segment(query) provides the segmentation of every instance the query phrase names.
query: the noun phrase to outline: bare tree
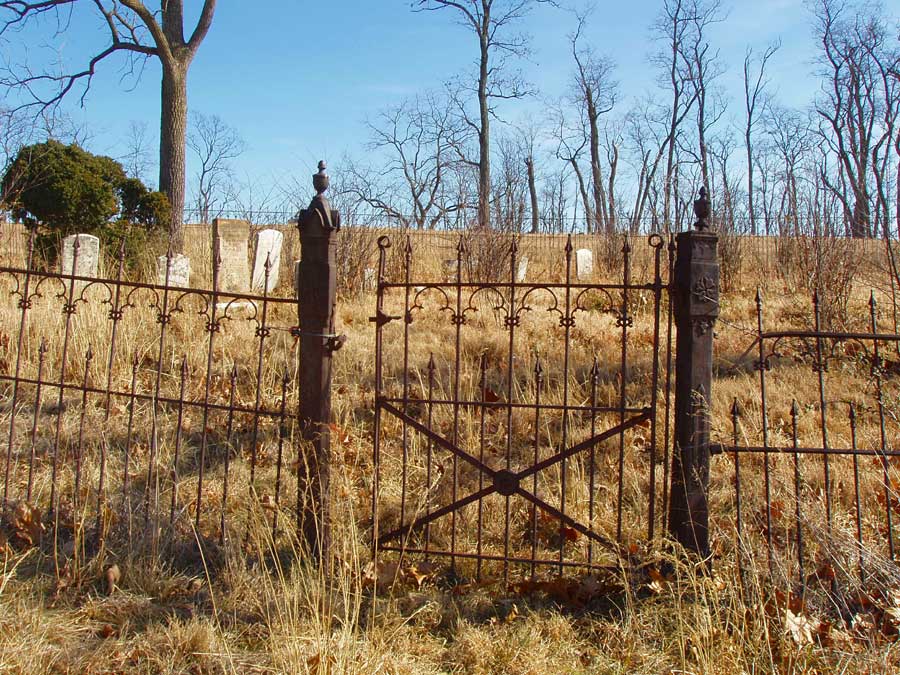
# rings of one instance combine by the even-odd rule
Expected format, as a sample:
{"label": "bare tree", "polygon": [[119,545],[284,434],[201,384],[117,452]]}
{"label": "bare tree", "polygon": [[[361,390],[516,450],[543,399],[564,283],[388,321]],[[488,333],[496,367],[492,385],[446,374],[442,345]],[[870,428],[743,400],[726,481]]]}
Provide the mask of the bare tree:
{"label": "bare tree", "polygon": [[530,233],[535,234],[539,231],[539,223],[540,219],[538,195],[535,176],[533,152],[524,160],[526,166],[529,192],[530,198],[530,212],[531,222]]}
{"label": "bare tree", "polygon": [[[615,211],[610,209],[603,173],[603,167],[600,152],[602,130],[600,119],[614,108],[618,94],[618,84],[613,78],[614,64],[610,58],[596,54],[592,48],[578,45],[587,19],[583,15],[578,17],[578,26],[570,41],[572,54],[575,64],[574,87],[578,106],[585,126],[590,154],[591,183],[593,198],[592,214],[595,220],[593,227],[594,231],[604,230],[611,235],[615,228]],[[615,167],[611,166],[610,174],[614,181]],[[616,162],[619,149],[615,148],[614,154]]]}
{"label": "bare tree", "polygon": [[505,231],[522,232],[529,195],[529,185],[525,162],[530,158],[531,154],[527,142],[523,142],[522,138],[514,135],[502,135],[498,142],[498,166],[493,179],[493,194],[492,203],[494,214],[493,222],[495,227]]}
{"label": "bare tree", "polygon": [[156,10],[141,0],[94,0],[90,3],[73,0],[10,0],[0,2],[1,32],[9,33],[44,17],[50,18],[56,37],[68,30],[72,12],[83,6],[90,11],[99,11],[106,36],[105,46],[99,47],[82,69],[61,73],[32,73],[25,65],[9,73],[0,82],[23,93],[26,99],[24,105],[45,110],[55,106],[72,92],[81,89],[83,99],[100,64],[114,55],[125,54],[133,71],[148,58],[158,58],[162,67],[159,166],[159,189],[168,196],[171,206],[170,235],[176,247],[182,247],[182,214],[185,200],[187,108],[187,78],[189,67],[212,24],[217,0],[204,0],[197,22],[189,38],[185,39],[184,0],[161,0]]}
{"label": "bare tree", "polygon": [[152,163],[148,137],[148,127],[147,123],[132,120],[129,124],[128,133],[126,139],[126,153],[119,159],[129,176],[138,178],[145,183]]}
{"label": "bare tree", "polygon": [[[625,136],[637,177],[634,203],[631,214],[630,230],[636,232],[643,222],[648,205],[654,198],[657,187],[658,170],[663,156],[668,146],[668,112],[650,100],[639,101],[626,116],[624,122]],[[659,230],[658,209],[651,208],[651,227]]]}
{"label": "bare tree", "polygon": [[196,112],[191,114],[191,129],[187,137],[187,145],[196,156],[199,164],[196,176],[196,189],[195,200],[198,217],[202,223],[210,223],[213,210],[225,208],[222,201],[227,198],[229,184],[233,182],[233,172],[229,162],[242,154],[245,149],[245,143],[237,130],[226,123],[217,115],[206,116]]}
{"label": "bare tree", "polygon": [[747,49],[743,65],[743,81],[745,112],[744,137],[747,162],[747,191],[748,211],[751,234],[758,235],[754,200],[755,196],[754,174],[756,166],[753,148],[753,132],[760,118],[760,114],[767,103],[765,90],[768,84],[766,76],[766,67],[769,61],[781,45],[780,40],[769,45],[755,63],[752,47]]}
{"label": "bare tree", "polygon": [[[474,34],[478,41],[477,76],[474,89],[478,103],[478,118],[464,117],[478,138],[478,222],[480,227],[490,227],[491,159],[490,127],[492,118],[496,115],[497,101],[522,98],[528,94],[528,89],[519,73],[510,70],[508,61],[513,58],[526,56],[529,50],[527,36],[514,32],[515,25],[525,17],[535,4],[558,4],[553,0],[413,0],[412,5],[418,11],[452,10],[456,13],[461,23]],[[465,104],[460,107],[465,112]]]}
{"label": "bare tree", "polygon": [[579,161],[588,145],[588,138],[583,132],[583,126],[572,129],[562,108],[558,107],[554,111],[554,133],[556,137],[557,145],[555,153],[556,157],[570,166],[575,177],[579,196],[584,210],[585,222],[589,224],[594,222],[593,210],[585,178]]}
{"label": "bare tree", "polygon": [[780,180],[782,186],[779,210],[782,222],[792,226],[796,230],[801,213],[801,207],[799,195],[799,184],[802,179],[802,171],[804,163],[813,146],[812,130],[808,119],[798,111],[778,105],[770,105],[764,113],[765,129],[769,143],[776,154],[781,165]]}
{"label": "bare tree", "polygon": [[697,90],[691,87],[692,74],[690,60],[686,58],[687,44],[691,36],[692,24],[688,5],[697,0],[664,0],[663,7],[653,26],[653,33],[665,46],[651,58],[661,69],[661,81],[669,90],[671,96],[668,109],[669,121],[662,147],[666,150],[666,166],[663,189],[663,222],[667,229],[671,227],[671,207],[675,166],[675,143],[678,130],[696,101]]}
{"label": "bare tree", "polygon": [[569,169],[568,165],[562,165],[551,173],[544,173],[544,178],[542,182],[541,197],[540,230],[549,233],[560,233],[565,231],[565,223],[566,215],[569,211],[567,193],[569,189]]}
{"label": "bare tree", "polygon": [[724,20],[720,0],[699,0],[690,4],[689,9],[692,28],[689,34],[687,59],[690,63],[689,71],[692,77],[692,83],[696,96],[698,144],[698,153],[703,185],[708,185],[710,177],[707,136],[709,130],[724,113],[725,105],[720,101],[716,101],[712,86],[713,82],[722,72],[718,50],[712,50],[707,40],[707,31],[711,25]]}
{"label": "bare tree", "polygon": [[816,7],[816,35],[822,47],[820,59],[823,88],[822,94],[816,104],[816,110],[821,120],[819,134],[838,160],[837,175],[822,175],[823,181],[841,202],[850,233],[857,238],[871,236],[873,163],[877,163],[877,154],[890,137],[891,125],[884,125],[883,111],[888,102],[883,98],[882,77],[885,68],[890,69],[891,51],[896,52],[896,47],[887,45],[895,40],[887,31],[885,18],[869,4],[858,5],[847,0],[818,0]]}
{"label": "bare tree", "polygon": [[362,202],[407,227],[432,228],[450,215],[467,208],[468,204],[451,185],[459,174],[460,155],[469,135],[466,126],[453,112],[446,99],[432,93],[409,99],[381,112],[376,119],[367,124],[371,137],[368,147],[371,151],[388,152],[387,162],[376,170],[350,162],[347,166],[348,182],[346,189]]}
{"label": "bare tree", "polygon": [[273,181],[259,178],[246,173],[242,179],[235,179],[232,175],[228,185],[226,199],[229,206],[229,210],[235,212],[239,217],[255,226],[283,222],[289,217],[290,211],[276,201],[276,195],[279,190]]}

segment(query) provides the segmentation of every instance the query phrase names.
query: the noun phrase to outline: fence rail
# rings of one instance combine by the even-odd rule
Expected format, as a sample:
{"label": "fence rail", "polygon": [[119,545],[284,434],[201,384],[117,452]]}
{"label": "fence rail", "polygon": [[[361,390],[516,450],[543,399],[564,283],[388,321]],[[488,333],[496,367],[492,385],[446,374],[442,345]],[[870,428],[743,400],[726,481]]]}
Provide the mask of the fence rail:
{"label": "fence rail", "polygon": [[[900,335],[880,331],[874,293],[869,300],[868,330],[834,331],[824,329],[818,295],[809,307],[812,325],[808,329],[767,330],[763,296],[757,293],[755,310],[756,330],[751,343],[730,369],[730,376],[748,381],[745,394],[734,399],[727,414],[731,428],[722,430],[724,438],[712,448],[722,470],[730,457],[733,486],[733,530],[739,555],[750,556],[763,549],[770,574],[802,593],[825,565],[831,578],[852,575],[855,569],[862,585],[897,559],[895,522],[900,516],[900,483],[897,472],[900,390],[898,363],[887,359],[885,347],[900,343]],[[777,406],[772,400],[772,388],[780,389]],[[786,387],[792,391],[789,404],[783,397]],[[728,530],[722,513],[716,520]]]}
{"label": "fence rail", "polygon": [[249,517],[267,517],[277,537],[279,512],[292,513],[296,510],[286,491],[300,488],[296,478],[303,459],[297,420],[297,300],[124,281],[121,257],[116,277],[101,279],[4,266],[0,268],[0,290],[15,303],[3,307],[5,326],[16,325],[1,377],[9,403],[4,443],[3,496],[5,508],[34,508],[44,513],[55,544],[94,550],[112,533],[129,532],[128,544],[172,545],[180,539],[223,543],[244,528]]}

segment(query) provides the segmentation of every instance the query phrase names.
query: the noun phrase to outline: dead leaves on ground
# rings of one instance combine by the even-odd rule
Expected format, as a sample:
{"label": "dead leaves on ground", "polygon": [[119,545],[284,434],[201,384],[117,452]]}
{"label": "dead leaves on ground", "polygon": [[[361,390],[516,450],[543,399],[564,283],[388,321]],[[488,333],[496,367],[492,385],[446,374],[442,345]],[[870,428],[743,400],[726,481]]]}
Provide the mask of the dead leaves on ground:
{"label": "dead leaves on ground", "polygon": [[[766,615],[782,623],[784,636],[799,649],[811,646],[840,649],[844,651],[854,651],[857,646],[885,641],[896,641],[900,636],[900,591],[889,591],[877,590],[870,592],[856,590],[847,599],[847,617],[843,620],[834,621],[817,617],[801,595],[776,590],[766,606]],[[819,571],[810,577],[818,575]]]}
{"label": "dead leaves on ground", "polygon": [[25,501],[19,501],[5,516],[2,531],[0,531],[0,550],[10,553],[14,551],[22,551],[38,546],[45,528],[41,519],[41,510]]}
{"label": "dead leaves on ground", "polygon": [[440,570],[436,564],[428,561],[419,561],[409,564],[401,565],[399,561],[389,560],[381,560],[368,563],[363,571],[362,578],[363,588],[373,588],[378,592],[385,592],[397,587],[408,586],[420,589],[428,582],[435,580]]}

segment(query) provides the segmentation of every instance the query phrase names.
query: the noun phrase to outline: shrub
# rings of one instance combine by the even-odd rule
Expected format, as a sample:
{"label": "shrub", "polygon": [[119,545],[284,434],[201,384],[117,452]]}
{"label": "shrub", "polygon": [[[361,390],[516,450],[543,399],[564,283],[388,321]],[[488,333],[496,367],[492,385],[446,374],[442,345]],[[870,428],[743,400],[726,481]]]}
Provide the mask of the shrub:
{"label": "shrub", "polygon": [[93,234],[117,250],[119,241],[124,239],[127,261],[136,262],[149,240],[163,232],[169,215],[169,204],[164,194],[149,191],[140,180],[127,177],[122,166],[111,158],[92,154],[74,144],[68,146],[53,140],[22,148],[3,176],[3,193],[13,216],[35,231],[37,251],[50,262],[56,258],[61,240],[70,234],[81,233]]}

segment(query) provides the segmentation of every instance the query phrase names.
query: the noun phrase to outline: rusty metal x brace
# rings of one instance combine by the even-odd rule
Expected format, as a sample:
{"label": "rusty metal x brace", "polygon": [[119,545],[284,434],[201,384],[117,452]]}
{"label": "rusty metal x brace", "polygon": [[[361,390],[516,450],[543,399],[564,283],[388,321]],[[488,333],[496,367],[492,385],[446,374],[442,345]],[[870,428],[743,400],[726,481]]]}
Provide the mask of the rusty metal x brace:
{"label": "rusty metal x brace", "polygon": [[523,480],[650,419],[652,411],[648,409],[609,429],[576,444],[519,472],[493,469],[389,403],[382,400],[375,402],[377,406],[395,416],[403,422],[458,458],[469,463],[491,479],[491,484],[465,497],[418,518],[408,524],[392,530],[378,538],[378,546],[390,540],[403,537],[411,531],[496,492],[504,496],[518,495],[570,528],[608,548],[618,552],[618,545],[613,541],[599,534],[568,516],[535,495],[521,487]]}

